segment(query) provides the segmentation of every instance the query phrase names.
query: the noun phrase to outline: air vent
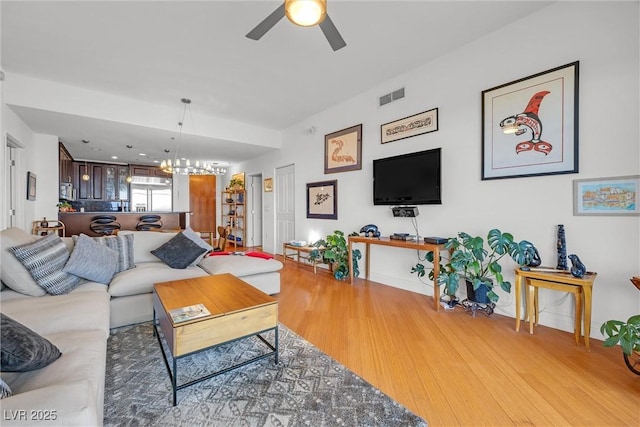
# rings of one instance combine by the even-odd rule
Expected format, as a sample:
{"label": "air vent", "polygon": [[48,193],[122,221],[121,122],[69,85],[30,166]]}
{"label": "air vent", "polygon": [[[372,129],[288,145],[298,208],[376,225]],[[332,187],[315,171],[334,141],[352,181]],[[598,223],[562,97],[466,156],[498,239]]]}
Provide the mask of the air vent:
{"label": "air vent", "polygon": [[383,106],[397,100],[401,99],[405,97],[405,88],[401,88],[392,92],[379,97],[379,106]]}
{"label": "air vent", "polygon": [[382,106],[387,104],[393,101],[392,96],[392,94],[387,94],[385,95],[380,97],[379,100],[379,106]]}

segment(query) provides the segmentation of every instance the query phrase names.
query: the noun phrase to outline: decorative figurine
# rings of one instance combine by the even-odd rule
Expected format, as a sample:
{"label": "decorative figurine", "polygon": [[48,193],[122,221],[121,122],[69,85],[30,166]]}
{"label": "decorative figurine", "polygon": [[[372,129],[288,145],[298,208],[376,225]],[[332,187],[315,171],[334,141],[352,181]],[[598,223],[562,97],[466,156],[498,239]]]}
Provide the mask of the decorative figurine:
{"label": "decorative figurine", "polygon": [[567,254],[566,247],[566,240],[564,226],[560,224],[557,231],[557,247],[558,255],[557,270],[568,270],[567,260],[566,259]]}
{"label": "decorative figurine", "polygon": [[523,241],[527,246],[528,254],[527,259],[526,266],[531,267],[539,267],[541,264],[541,259],[539,253],[537,249],[531,242],[527,241]]}
{"label": "decorative figurine", "polygon": [[365,233],[365,237],[375,237],[379,239],[381,234],[379,231],[377,226],[373,224],[369,224],[364,226],[360,229],[360,233]]}
{"label": "decorative figurine", "polygon": [[586,272],[586,266],[584,265],[576,254],[571,254],[568,256],[571,261],[572,265],[571,269],[571,273],[574,277],[579,278],[583,278]]}

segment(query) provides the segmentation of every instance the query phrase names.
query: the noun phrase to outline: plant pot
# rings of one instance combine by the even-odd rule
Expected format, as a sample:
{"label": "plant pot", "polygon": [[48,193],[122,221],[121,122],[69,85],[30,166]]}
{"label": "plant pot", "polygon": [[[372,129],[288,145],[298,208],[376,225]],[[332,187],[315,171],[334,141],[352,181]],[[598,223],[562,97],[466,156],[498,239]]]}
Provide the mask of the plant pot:
{"label": "plant pot", "polygon": [[487,295],[488,290],[487,286],[483,283],[478,288],[474,290],[473,285],[471,281],[466,280],[467,298],[471,301],[481,304],[489,304],[490,301]]}

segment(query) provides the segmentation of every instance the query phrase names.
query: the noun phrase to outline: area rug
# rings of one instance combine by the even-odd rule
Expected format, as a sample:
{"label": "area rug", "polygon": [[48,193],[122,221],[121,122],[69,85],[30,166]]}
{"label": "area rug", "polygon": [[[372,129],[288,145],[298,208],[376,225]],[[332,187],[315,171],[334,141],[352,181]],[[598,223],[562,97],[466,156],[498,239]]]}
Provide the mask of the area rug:
{"label": "area rug", "polygon": [[[104,426],[240,426],[244,427],[299,426],[427,426],[426,422],[343,366],[283,325],[279,325],[279,364],[271,356],[178,391],[176,407],[172,406],[172,394],[170,381],[157,340],[152,334],[152,323],[148,322],[112,330],[108,343],[106,372]],[[257,337],[250,337],[190,356],[178,360],[178,385],[270,351]],[[263,334],[269,342],[273,342],[273,331]]]}

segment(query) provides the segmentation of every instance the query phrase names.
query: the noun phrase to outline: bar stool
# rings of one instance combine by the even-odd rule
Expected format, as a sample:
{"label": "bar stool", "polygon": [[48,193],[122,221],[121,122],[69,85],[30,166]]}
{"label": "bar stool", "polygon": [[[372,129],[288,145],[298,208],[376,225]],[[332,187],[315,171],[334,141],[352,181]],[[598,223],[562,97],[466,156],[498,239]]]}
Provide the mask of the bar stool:
{"label": "bar stool", "polygon": [[121,229],[121,225],[116,221],[116,217],[112,215],[99,215],[91,218],[91,222],[89,226],[90,230],[97,234],[108,235],[116,234],[119,229]]}
{"label": "bar stool", "polygon": [[136,226],[136,230],[143,231],[149,231],[153,229],[159,229],[163,227],[163,223],[159,215],[155,215],[149,214],[151,215],[144,215],[139,218],[139,221]]}

